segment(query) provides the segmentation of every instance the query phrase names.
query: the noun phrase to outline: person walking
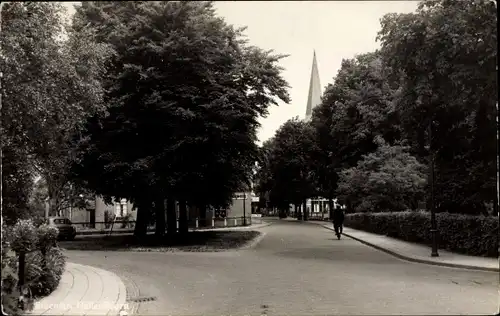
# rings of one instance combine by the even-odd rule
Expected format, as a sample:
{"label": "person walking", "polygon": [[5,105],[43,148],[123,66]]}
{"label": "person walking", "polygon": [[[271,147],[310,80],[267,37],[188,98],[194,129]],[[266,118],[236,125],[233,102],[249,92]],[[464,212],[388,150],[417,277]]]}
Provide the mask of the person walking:
{"label": "person walking", "polygon": [[334,229],[338,239],[339,240],[343,230],[344,214],[343,210],[339,207],[338,207],[333,210],[333,223]]}

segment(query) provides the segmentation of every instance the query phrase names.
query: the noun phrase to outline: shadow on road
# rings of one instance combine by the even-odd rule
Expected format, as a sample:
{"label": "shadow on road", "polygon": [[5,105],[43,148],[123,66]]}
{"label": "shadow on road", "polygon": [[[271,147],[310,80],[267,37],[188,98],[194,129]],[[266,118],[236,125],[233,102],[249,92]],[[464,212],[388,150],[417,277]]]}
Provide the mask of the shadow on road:
{"label": "shadow on road", "polygon": [[142,238],[138,238],[132,235],[89,236],[80,236],[76,239],[72,241],[65,241],[59,242],[59,246],[67,250],[110,251],[136,250],[155,251],[181,250],[188,251],[214,251],[238,248],[260,235],[258,231],[224,231],[222,232],[210,231],[204,232],[190,232],[184,235],[179,234],[172,236],[166,236],[159,238],[154,235],[148,235]]}

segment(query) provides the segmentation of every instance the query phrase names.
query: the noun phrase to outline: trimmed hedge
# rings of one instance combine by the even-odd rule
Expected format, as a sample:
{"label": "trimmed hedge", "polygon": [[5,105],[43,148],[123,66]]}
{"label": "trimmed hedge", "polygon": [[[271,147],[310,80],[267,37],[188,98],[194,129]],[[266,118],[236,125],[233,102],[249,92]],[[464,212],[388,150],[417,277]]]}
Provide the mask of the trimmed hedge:
{"label": "trimmed hedge", "polygon": [[[2,302],[3,306],[7,308],[9,315],[19,315],[25,313],[18,308],[18,301],[20,294],[18,290],[18,252],[22,251],[26,253],[26,258],[25,265],[26,269],[25,276],[26,285],[31,292],[33,300],[50,294],[57,288],[65,268],[65,258],[61,249],[57,247],[56,240],[58,232],[56,228],[45,225],[37,226],[30,220],[19,220],[13,227],[6,225],[2,222]],[[26,305],[29,309],[33,307],[33,301],[28,301]]]}
{"label": "trimmed hedge", "polygon": [[[453,252],[476,256],[493,257],[498,257],[498,232],[499,226],[497,217],[491,217],[444,213],[437,213],[436,217],[438,229],[438,238],[439,248],[448,250]],[[345,226],[356,229],[400,239],[405,241],[431,245],[430,218],[430,213],[423,211],[407,211],[403,212],[363,213],[346,214],[345,221]]]}

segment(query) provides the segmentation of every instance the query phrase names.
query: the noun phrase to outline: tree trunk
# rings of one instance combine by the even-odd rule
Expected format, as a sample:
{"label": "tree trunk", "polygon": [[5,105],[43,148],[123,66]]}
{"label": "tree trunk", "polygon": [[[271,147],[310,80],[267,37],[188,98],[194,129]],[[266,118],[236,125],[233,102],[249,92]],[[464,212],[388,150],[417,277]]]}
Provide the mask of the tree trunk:
{"label": "tree trunk", "polygon": [[155,235],[158,237],[163,237],[165,233],[166,228],[165,221],[165,214],[164,199],[159,198],[155,200],[155,230]]}
{"label": "tree trunk", "polygon": [[150,209],[151,205],[144,201],[138,201],[137,204],[137,216],[136,223],[134,231],[134,236],[140,238],[144,238],[147,234],[147,229],[150,217],[151,210]]}
{"label": "tree trunk", "polygon": [[298,220],[302,220],[303,218],[303,209],[301,209],[301,207],[300,203],[297,205],[296,206],[298,210],[297,218]]}
{"label": "tree trunk", "polygon": [[48,211],[46,215],[47,218],[51,216],[57,216],[57,198],[51,197],[50,197],[48,201]]}
{"label": "tree trunk", "polygon": [[319,208],[321,215],[321,219],[324,220],[324,202],[325,201],[321,200],[319,202]]}
{"label": "tree trunk", "polygon": [[329,204],[329,219],[330,221],[333,220],[333,211],[334,205],[333,198],[330,197],[328,202]]}
{"label": "tree trunk", "polygon": [[184,234],[188,233],[189,229],[188,224],[187,210],[187,206],[186,201],[179,201],[179,233]]}
{"label": "tree trunk", "polygon": [[47,174],[42,177],[45,179],[47,188],[47,193],[49,198],[48,201],[48,211],[46,208],[46,218],[50,217],[51,216],[59,216],[58,211],[60,204],[59,196],[61,192],[62,186],[63,185],[60,185],[59,181],[52,181],[50,176],[51,175]]}
{"label": "tree trunk", "polygon": [[167,206],[167,233],[168,235],[172,235],[176,233],[177,231],[177,217],[176,206],[176,202],[174,199],[170,198],[169,200],[168,198],[166,202]]}
{"label": "tree trunk", "polygon": [[306,199],[304,199],[303,202],[303,220],[306,221],[308,220],[308,215],[309,215],[307,210]]}
{"label": "tree trunk", "polygon": [[199,219],[200,219],[199,223],[200,227],[206,227],[208,226],[207,219],[207,208],[205,204],[202,204],[198,206],[199,214]]}
{"label": "tree trunk", "polygon": [[494,216],[498,216],[499,215],[498,202],[498,196],[499,195],[495,194],[493,202],[493,211],[492,215]]}

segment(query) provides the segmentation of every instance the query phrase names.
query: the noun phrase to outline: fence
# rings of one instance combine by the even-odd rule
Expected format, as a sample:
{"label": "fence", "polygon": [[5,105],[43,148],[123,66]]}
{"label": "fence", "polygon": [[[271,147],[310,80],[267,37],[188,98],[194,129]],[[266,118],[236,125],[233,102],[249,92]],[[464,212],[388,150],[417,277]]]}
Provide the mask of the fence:
{"label": "fence", "polygon": [[[190,219],[188,221],[188,228],[192,230],[210,229],[217,228],[235,227],[251,225],[253,223],[262,223],[262,220],[248,216],[246,217],[237,217],[215,218],[209,218],[204,221],[198,218]],[[112,231],[118,233],[125,233],[132,232],[135,227],[136,221],[115,221],[114,223],[110,222],[97,222],[93,223],[85,222],[73,222],[73,224],[77,230],[77,234],[95,233],[98,232],[106,233],[110,231],[112,226]],[[148,225],[148,231],[154,231],[156,225]],[[179,228],[179,220],[177,220],[177,228]]]}
{"label": "fence", "polygon": [[319,216],[310,216],[309,215],[308,220],[323,221],[329,221],[329,218],[327,216],[323,217]]}

